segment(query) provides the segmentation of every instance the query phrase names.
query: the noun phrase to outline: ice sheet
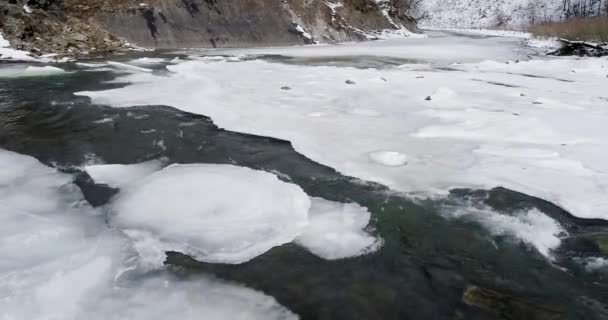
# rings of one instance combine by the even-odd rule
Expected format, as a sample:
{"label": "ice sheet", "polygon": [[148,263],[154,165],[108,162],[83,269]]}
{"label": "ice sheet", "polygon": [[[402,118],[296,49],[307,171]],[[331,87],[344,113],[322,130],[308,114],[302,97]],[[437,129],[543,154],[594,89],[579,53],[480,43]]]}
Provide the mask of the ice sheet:
{"label": "ice sheet", "polygon": [[[488,188],[503,186],[552,201],[580,217],[608,218],[608,148],[607,144],[608,98],[605,89],[608,84],[608,59],[543,59],[518,62],[483,61],[485,53],[513,49],[508,41],[502,44],[490,42],[485,45],[500,46],[477,56],[478,62],[450,65],[448,69],[438,69],[419,63],[386,70],[301,66],[259,61],[228,62],[190,61],[168,67],[172,76],[133,75],[120,79],[134,84],[124,88],[79,94],[91,96],[95,102],[121,106],[166,104],[190,112],[210,116],[220,127],[241,132],[280,138],[291,141],[297,151],[318,162],[335,168],[344,174],[385,184],[400,191],[444,192],[455,187],[473,187]],[[455,59],[470,56],[470,50],[460,50],[451,45],[455,38],[440,44],[430,38],[427,43],[392,43],[393,47],[407,53],[430,47],[436,52],[447,52]],[[310,48],[293,48],[289,53],[314,56],[356,52],[361,47],[357,45],[321,46],[318,52]],[[407,166],[386,166],[370,159],[370,154],[380,151],[407,155]],[[365,44],[379,55],[385,54],[386,42],[378,45]],[[293,90],[279,90],[288,84]],[[349,79],[356,84],[345,84]]]}

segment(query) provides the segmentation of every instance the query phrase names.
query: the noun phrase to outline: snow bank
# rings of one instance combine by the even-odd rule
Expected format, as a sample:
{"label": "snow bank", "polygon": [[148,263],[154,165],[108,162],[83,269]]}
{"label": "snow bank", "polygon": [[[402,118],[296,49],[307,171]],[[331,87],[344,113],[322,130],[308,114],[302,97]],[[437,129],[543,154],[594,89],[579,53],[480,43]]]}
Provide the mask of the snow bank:
{"label": "snow bank", "polygon": [[34,62],[48,63],[61,62],[67,62],[72,60],[66,57],[59,59],[53,54],[44,55],[39,57],[32,56],[29,52],[14,49],[10,48],[10,43],[4,39],[0,32],[0,61],[5,60],[11,61]]}
{"label": "snow bank", "polygon": [[17,50],[10,48],[10,43],[2,37],[2,35],[0,32],[0,60],[26,61],[36,61],[36,59],[30,55],[30,53],[23,51]]}
{"label": "snow bank", "polygon": [[357,256],[377,250],[381,246],[382,241],[372,236],[365,231],[371,216],[367,209],[354,203],[345,204],[333,202],[319,198],[312,198],[312,204],[309,216],[309,224],[302,234],[295,239],[295,242],[305,247],[313,253],[325,259],[331,260]]}
{"label": "snow bank", "polygon": [[[443,53],[449,54],[452,61],[478,59],[469,63],[451,64],[447,70],[434,68],[434,64],[413,60],[413,64],[391,69],[365,69],[299,66],[259,61],[245,61],[237,63],[189,61],[168,67],[172,73],[169,77],[132,75],[119,79],[133,85],[108,91],[78,93],[92,97],[94,102],[118,106],[169,104],[185,111],[210,116],[220,127],[241,132],[274,137],[291,141],[297,151],[318,162],[334,168],[347,175],[384,184],[398,191],[444,192],[455,187],[489,188],[502,186],[552,201],[579,217],[594,217],[608,219],[608,199],[604,196],[608,186],[608,149],[607,141],[608,99],[605,89],[608,84],[608,59],[548,59],[517,62],[482,61],[487,55],[516,50],[522,42],[506,38],[473,39],[445,36],[436,38],[389,41],[376,44],[353,44],[312,48],[233,50],[234,54],[256,52],[287,54],[302,57],[344,57],[364,53],[378,56],[423,57],[445,62]],[[407,153],[407,166],[386,166],[370,159],[370,154],[379,151]],[[530,157],[528,151],[533,148],[541,157]],[[364,116],[358,110],[367,110],[375,116]],[[280,90],[287,82],[294,90]],[[344,80],[353,80],[355,85],[346,85]],[[461,41],[467,48],[452,45]],[[433,95],[435,99],[426,102],[425,97]]]}
{"label": "snow bank", "polygon": [[119,232],[110,230],[105,223],[104,216],[86,205],[78,188],[71,183],[71,177],[44,166],[32,158],[0,149],[0,213],[0,251],[4,257],[0,261],[0,307],[3,319],[51,319],[74,320],[80,319],[147,320],[204,318],[213,320],[234,319],[248,320],[261,319],[297,319],[296,315],[279,305],[274,299],[263,294],[240,286],[200,277],[180,279],[164,271],[149,273],[137,269],[130,241]]}
{"label": "snow bank", "polygon": [[143,178],[151,174],[156,171],[160,170],[162,166],[162,162],[157,160],[153,160],[147,162],[130,165],[111,164],[97,165],[90,165],[85,167],[85,170],[97,184],[104,184],[116,188],[121,188],[133,182]]}
{"label": "snow bank", "polygon": [[113,200],[111,225],[124,231],[137,242],[154,243],[161,252],[139,252],[151,264],[166,251],[177,251],[192,255],[200,261],[230,263],[242,263],[262,254],[271,248],[294,240],[307,225],[310,202],[307,196],[298,186],[280,181],[275,175],[265,172],[227,165],[172,165],[128,186]]}

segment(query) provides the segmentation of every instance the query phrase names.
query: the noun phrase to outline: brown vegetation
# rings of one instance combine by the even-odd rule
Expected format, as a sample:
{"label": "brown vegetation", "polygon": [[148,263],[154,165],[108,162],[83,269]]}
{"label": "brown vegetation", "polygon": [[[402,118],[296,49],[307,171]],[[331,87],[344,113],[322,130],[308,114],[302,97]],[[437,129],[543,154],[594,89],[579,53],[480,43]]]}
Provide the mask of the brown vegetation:
{"label": "brown vegetation", "polygon": [[572,18],[565,21],[557,22],[548,22],[532,26],[528,29],[534,36],[543,38],[556,37],[571,40],[575,40],[601,42],[608,42],[608,16],[600,16],[602,17],[580,18]]}

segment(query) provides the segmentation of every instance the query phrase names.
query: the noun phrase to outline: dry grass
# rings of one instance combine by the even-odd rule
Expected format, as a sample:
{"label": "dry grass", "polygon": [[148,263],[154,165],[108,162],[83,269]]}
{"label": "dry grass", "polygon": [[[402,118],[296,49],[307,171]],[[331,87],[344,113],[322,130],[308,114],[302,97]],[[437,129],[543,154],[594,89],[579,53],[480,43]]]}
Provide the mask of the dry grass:
{"label": "dry grass", "polygon": [[587,18],[574,18],[560,22],[548,22],[530,27],[529,32],[530,32],[537,37],[545,38],[552,37],[564,38],[570,40],[576,40],[602,42],[608,42],[608,17],[604,16],[603,17]]}

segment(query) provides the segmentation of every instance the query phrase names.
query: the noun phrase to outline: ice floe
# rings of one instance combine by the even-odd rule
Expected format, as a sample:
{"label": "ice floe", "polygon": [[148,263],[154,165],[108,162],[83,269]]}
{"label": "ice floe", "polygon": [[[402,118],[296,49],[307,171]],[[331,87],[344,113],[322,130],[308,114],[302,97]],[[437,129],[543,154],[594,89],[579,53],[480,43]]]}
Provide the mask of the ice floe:
{"label": "ice floe", "polygon": [[150,69],[141,67],[124,63],[112,61],[107,61],[106,63],[110,66],[119,70],[121,70],[131,72],[151,72],[154,70]]}
{"label": "ice floe", "polygon": [[59,75],[69,73],[63,69],[57,67],[49,66],[44,66],[40,67],[36,66],[10,66],[6,67],[0,68],[0,78],[9,78],[32,77],[39,77]]}
{"label": "ice floe", "polygon": [[139,66],[154,66],[159,65],[165,62],[166,62],[166,60],[162,58],[155,58],[144,57],[136,59],[135,59],[129,62],[131,64]]}
{"label": "ice floe", "polygon": [[[172,165],[130,185],[121,191],[112,204],[111,225],[124,231],[136,242],[154,243],[161,253],[172,250],[189,254],[202,261],[228,263],[241,263],[249,260],[276,246],[293,241],[308,224],[309,198],[298,186],[280,181],[275,175],[266,172],[228,165]],[[140,253],[143,259],[152,263],[162,254],[147,251]],[[161,264],[163,260],[155,262]]]}
{"label": "ice floe", "polygon": [[97,184],[105,184],[112,187],[121,188],[133,182],[143,178],[162,168],[162,161],[158,160],[153,160],[141,163],[129,165],[111,164],[89,165],[85,167],[85,170]]}
{"label": "ice floe", "polygon": [[0,212],[0,251],[4,255],[0,262],[0,308],[2,319],[25,319],[32,320],[55,319],[69,320],[86,319],[108,319],[157,320],[171,318],[189,319],[200,318],[217,320],[230,319],[252,320],[256,319],[297,320],[297,316],[278,304],[273,298],[247,288],[205,277],[178,277],[162,270],[149,273],[137,268],[136,257],[129,239],[119,231],[110,229],[106,224],[104,215],[86,204],[78,188],[72,184],[72,177],[45,166],[32,158],[0,149]]}
{"label": "ice floe", "polygon": [[360,206],[354,203],[338,203],[319,198],[312,198],[312,204],[309,215],[309,224],[301,235],[296,238],[295,242],[305,247],[313,253],[323,258],[332,260],[362,255],[377,250],[382,244],[382,240],[371,235],[364,230],[368,225],[371,215],[366,208]]}
{"label": "ice floe", "polygon": [[[494,43],[494,38],[484,40],[491,49],[474,39],[462,40],[467,49],[453,46],[453,39],[414,39],[409,42],[387,41],[375,46],[371,44],[324,46],[318,48],[260,49],[233,50],[234,54],[258,52],[314,57],[357,55],[363,52],[376,56],[427,57],[447,62],[440,54],[447,53],[451,59],[470,62],[449,64],[447,69],[414,61],[412,65],[382,70],[293,65],[255,60],[238,63],[189,61],[167,67],[172,72],[169,77],[137,74],[119,78],[133,84],[124,88],[78,94],[90,96],[95,102],[124,107],[135,105],[170,105],[185,111],[210,116],[220,127],[240,132],[274,137],[291,141],[297,151],[318,162],[334,168],[347,175],[381,183],[400,191],[444,192],[455,187],[489,188],[503,186],[554,202],[579,217],[608,218],[608,201],[605,196],[608,185],[608,155],[606,142],[608,114],[607,109],[608,59],[544,59],[517,62],[513,54],[522,45],[511,38]],[[408,155],[407,167],[381,166],[368,155],[379,150],[399,151]],[[298,90],[279,90],[286,82]],[[360,110],[373,110],[373,116],[361,116]],[[358,85],[344,85],[344,79],[350,79]],[[500,61],[499,57],[510,55],[511,59]],[[496,61],[485,60],[493,53]],[[425,102],[428,95],[436,98]],[[376,81],[382,77],[391,81]]]}

